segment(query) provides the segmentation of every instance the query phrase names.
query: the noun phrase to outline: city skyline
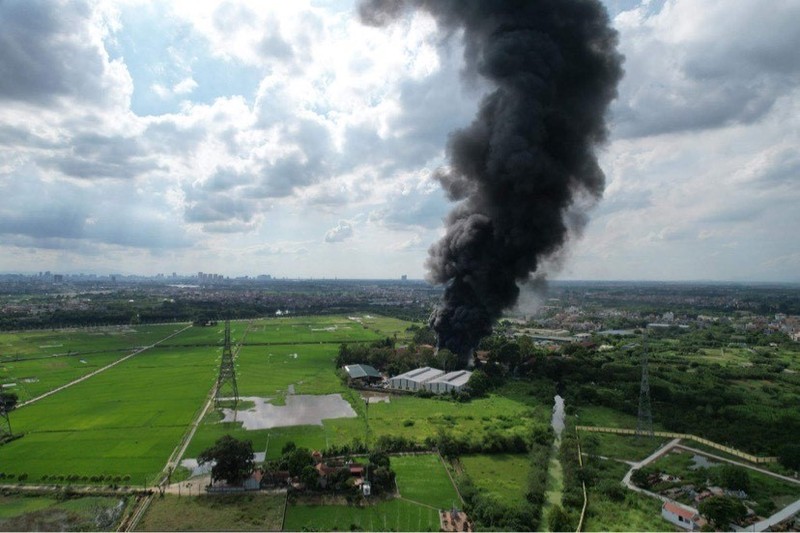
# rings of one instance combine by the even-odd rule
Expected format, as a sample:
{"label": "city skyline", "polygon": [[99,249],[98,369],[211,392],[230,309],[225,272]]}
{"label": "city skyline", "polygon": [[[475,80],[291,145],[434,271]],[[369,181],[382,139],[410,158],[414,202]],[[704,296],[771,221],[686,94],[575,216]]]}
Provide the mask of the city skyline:
{"label": "city skyline", "polygon": [[[424,278],[427,250],[443,233],[442,219],[452,207],[432,174],[445,163],[444,151],[449,132],[469,124],[487,87],[462,80],[463,48],[458,35],[444,36],[431,17],[418,12],[385,29],[361,25],[352,1],[303,2],[264,6],[260,2],[16,2],[0,4],[0,69],[18,74],[0,81],[0,272],[136,274],[219,272],[231,277],[268,273],[276,277],[374,279]],[[787,2],[765,6],[753,1],[609,1],[604,2],[618,34],[626,72],[610,114],[610,141],[599,155],[607,186],[582,235],[573,235],[567,250],[546,268],[553,279],[636,280],[800,281],[800,180],[800,112],[800,39],[792,23],[800,18],[800,4]]]}

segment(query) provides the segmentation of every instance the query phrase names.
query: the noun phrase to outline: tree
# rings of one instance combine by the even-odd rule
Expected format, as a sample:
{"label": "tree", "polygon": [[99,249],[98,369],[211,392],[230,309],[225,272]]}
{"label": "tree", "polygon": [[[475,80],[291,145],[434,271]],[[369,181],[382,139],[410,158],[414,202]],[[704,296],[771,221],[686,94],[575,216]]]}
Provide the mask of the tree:
{"label": "tree", "polygon": [[779,451],[778,457],[781,464],[793,470],[800,470],[800,444],[793,443],[784,445]]}
{"label": "tree", "polygon": [[724,465],[719,468],[717,474],[719,479],[719,483],[724,487],[731,490],[735,490],[750,491],[750,478],[748,473],[742,468],[737,467],[733,465]]}
{"label": "tree", "polygon": [[315,468],[311,465],[306,465],[301,472],[300,477],[301,482],[305,485],[307,489],[316,489],[318,485],[319,478],[319,474]]}
{"label": "tree", "polygon": [[486,373],[482,370],[478,369],[472,373],[467,383],[467,387],[474,396],[482,396],[491,388],[491,382]]}
{"label": "tree", "polygon": [[699,506],[700,513],[712,521],[718,529],[728,530],[731,523],[737,522],[747,515],[747,509],[743,503],[739,500],[728,496],[715,496],[702,501]]}
{"label": "tree", "polygon": [[304,448],[295,448],[284,455],[283,458],[286,462],[289,473],[293,476],[300,476],[306,466],[313,466],[314,461],[310,451]]}
{"label": "tree", "polygon": [[216,462],[212,468],[212,481],[223,479],[233,486],[239,484],[252,474],[254,465],[253,458],[253,449],[251,441],[241,441],[234,438],[229,435],[225,435],[217,440],[214,445],[202,451],[198,457],[198,464],[202,465],[209,462]]}
{"label": "tree", "polygon": [[436,360],[438,364],[442,366],[445,371],[448,372],[453,370],[457,367],[458,363],[458,357],[449,350],[445,348],[440,348],[436,354]]}
{"label": "tree", "polygon": [[575,527],[568,512],[558,505],[554,505],[550,510],[547,517],[549,529],[551,531],[571,531],[575,529]]}

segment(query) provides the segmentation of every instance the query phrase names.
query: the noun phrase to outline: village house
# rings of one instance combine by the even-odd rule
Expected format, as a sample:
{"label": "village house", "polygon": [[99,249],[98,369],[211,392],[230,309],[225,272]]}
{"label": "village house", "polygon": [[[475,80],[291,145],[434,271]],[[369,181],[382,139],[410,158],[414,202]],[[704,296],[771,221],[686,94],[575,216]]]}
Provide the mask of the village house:
{"label": "village house", "polygon": [[699,530],[708,522],[698,514],[699,512],[691,508],[683,506],[675,502],[667,501],[662,505],[662,517],[669,522],[688,531]]}

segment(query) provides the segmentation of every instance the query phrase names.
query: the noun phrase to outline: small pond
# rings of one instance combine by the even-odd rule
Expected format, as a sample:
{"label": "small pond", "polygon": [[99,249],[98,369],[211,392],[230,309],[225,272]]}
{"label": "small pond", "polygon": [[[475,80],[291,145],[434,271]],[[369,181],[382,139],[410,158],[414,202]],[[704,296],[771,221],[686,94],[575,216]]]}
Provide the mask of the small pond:
{"label": "small pond", "polygon": [[269,403],[270,398],[252,397],[241,397],[242,400],[250,401],[255,404],[252,408],[245,410],[240,410],[235,413],[232,409],[222,409],[224,416],[222,422],[241,422],[244,429],[254,430],[301,425],[322,425],[322,420],[338,418],[355,418],[357,415],[348,402],[342,398],[341,394],[317,395],[298,395],[288,394],[286,398],[286,405],[273,405]]}

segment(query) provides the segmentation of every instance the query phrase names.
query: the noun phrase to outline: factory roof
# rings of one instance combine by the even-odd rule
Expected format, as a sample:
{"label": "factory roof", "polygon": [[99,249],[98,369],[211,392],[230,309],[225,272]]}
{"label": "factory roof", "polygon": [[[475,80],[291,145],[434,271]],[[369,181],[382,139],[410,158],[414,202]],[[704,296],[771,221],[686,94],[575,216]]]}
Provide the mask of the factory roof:
{"label": "factory roof", "polygon": [[381,374],[373,367],[369,365],[356,364],[354,365],[345,365],[344,368],[348,375],[352,379],[357,379],[366,377],[377,378],[382,378]]}
{"label": "factory roof", "polygon": [[427,382],[444,374],[444,371],[429,367],[424,367],[416,369],[394,377],[391,379],[406,379],[421,383]]}
{"label": "factory roof", "polygon": [[450,372],[442,376],[438,377],[431,381],[431,383],[439,382],[442,383],[447,383],[456,386],[461,386],[465,385],[468,381],[472,373],[469,371],[461,370],[457,371]]}

